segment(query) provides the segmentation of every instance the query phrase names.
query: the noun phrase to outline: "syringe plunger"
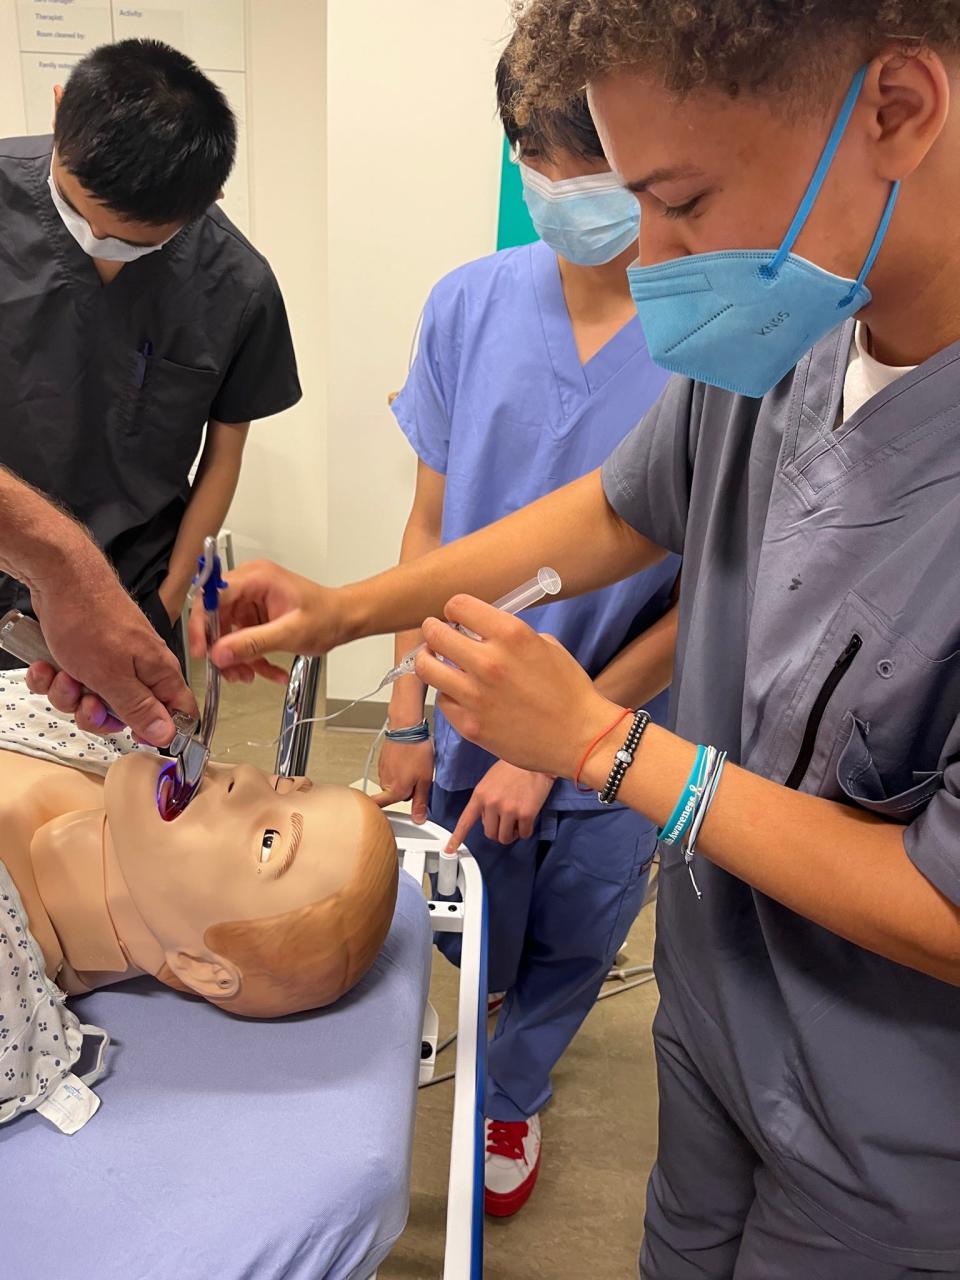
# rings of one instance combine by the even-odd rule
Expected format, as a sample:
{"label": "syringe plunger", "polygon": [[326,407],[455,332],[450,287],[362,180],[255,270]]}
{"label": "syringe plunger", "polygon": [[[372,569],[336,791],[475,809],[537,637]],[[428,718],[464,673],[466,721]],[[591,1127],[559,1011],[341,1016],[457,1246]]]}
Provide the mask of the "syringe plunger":
{"label": "syringe plunger", "polygon": [[561,588],[561,580],[556,571],[548,567],[542,567],[536,576],[495,602],[494,607],[506,613],[517,614],[533,606],[549,595],[557,595]]}

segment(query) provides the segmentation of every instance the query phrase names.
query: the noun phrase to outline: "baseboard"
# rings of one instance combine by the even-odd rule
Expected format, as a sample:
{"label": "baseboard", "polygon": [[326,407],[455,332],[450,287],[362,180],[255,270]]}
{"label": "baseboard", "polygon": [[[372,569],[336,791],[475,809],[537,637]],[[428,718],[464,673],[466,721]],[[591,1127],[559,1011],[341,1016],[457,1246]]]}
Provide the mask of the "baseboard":
{"label": "baseboard", "polygon": [[335,730],[378,730],[383,726],[388,710],[388,702],[365,702],[352,707],[348,710],[343,710],[351,705],[347,699],[326,698],[324,714],[329,715],[341,712],[336,719],[330,720],[326,727]]}

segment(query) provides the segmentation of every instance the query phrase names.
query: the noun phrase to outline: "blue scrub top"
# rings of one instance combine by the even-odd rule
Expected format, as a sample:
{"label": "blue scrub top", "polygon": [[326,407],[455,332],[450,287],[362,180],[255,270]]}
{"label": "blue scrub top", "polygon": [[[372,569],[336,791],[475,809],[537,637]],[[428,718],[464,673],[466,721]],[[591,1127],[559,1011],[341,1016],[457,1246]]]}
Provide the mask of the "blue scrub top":
{"label": "blue scrub top", "polygon": [[[556,254],[541,242],[498,253],[458,269],[439,282],[426,303],[417,359],[392,411],[422,462],[446,477],[441,540],[447,542],[465,536],[599,467],[654,403],[669,376],[650,361],[639,320],[633,319],[585,365],[581,364],[563,292]],[[627,643],[666,612],[681,560],[673,555],[655,567],[589,596],[547,605],[525,615],[531,626],[557,637],[591,675],[597,675]],[[436,715],[437,785],[452,791],[475,787],[495,758],[462,739],[440,713]],[[596,796],[579,794],[571,782],[558,782],[549,805],[559,809],[595,807]],[[662,720],[667,705],[663,694],[649,708]]]}

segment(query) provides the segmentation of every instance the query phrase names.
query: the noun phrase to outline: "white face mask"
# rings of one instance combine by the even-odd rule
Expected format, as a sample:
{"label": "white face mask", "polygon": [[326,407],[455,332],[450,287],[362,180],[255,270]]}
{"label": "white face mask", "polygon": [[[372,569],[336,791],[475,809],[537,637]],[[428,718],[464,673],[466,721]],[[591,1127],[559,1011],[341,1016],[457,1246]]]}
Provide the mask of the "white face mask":
{"label": "white face mask", "polygon": [[54,205],[65,226],[83,251],[92,258],[116,262],[129,263],[157,251],[172,239],[172,235],[156,245],[136,246],[114,237],[97,238],[85,218],[67,204],[56,185],[51,164],[51,170],[48,176],[48,185]]}

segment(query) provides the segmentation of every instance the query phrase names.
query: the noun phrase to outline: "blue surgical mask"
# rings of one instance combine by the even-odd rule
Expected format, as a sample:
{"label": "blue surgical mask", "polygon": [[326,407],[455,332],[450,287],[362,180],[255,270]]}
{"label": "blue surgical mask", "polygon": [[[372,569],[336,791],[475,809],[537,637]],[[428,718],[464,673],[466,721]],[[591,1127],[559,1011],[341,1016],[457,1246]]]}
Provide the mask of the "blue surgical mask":
{"label": "blue surgical mask", "polygon": [[538,234],[544,242],[566,261],[583,266],[600,266],[612,261],[638,240],[640,211],[636,198],[624,189],[618,177],[611,172],[557,181],[552,181],[521,162],[520,167],[525,202]]}
{"label": "blue surgical mask", "polygon": [[664,369],[746,396],[760,398],[770,391],[825,334],[872,301],[866,282],[886,235],[899,191],[899,183],[894,183],[871,248],[856,280],[840,277],[791,252],[820,192],[861,91],[866,73],[865,67],[855,77],[805,195],[779,250],[738,250],[692,255],[649,267],[631,266],[627,272],[651,358]]}

